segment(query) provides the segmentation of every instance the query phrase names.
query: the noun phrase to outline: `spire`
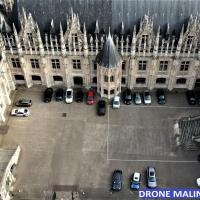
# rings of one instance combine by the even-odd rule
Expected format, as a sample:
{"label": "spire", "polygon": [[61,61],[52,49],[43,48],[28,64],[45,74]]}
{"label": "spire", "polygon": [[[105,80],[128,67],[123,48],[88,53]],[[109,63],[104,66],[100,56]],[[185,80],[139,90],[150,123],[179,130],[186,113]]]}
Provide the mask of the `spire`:
{"label": "spire", "polygon": [[50,29],[50,33],[51,35],[55,35],[55,28],[53,18],[51,21]]}
{"label": "spire", "polygon": [[118,52],[115,46],[112,38],[110,32],[110,27],[109,29],[109,33],[107,38],[103,46],[103,48],[99,54],[98,53],[97,59],[97,63],[101,66],[108,68],[116,67],[119,66],[122,61],[121,57]]}
{"label": "spire", "polygon": [[94,33],[97,34],[99,34],[99,27],[98,20],[96,20],[96,24]]}
{"label": "spire", "polygon": [[40,54],[43,55],[44,55],[44,48],[41,36],[39,26],[38,28],[38,24],[36,24],[36,29],[37,37],[39,45]]}
{"label": "spire", "polygon": [[84,56],[88,56],[88,46],[87,37],[85,24],[84,22],[84,31],[83,29],[84,33]]}
{"label": "spire", "polygon": [[124,22],[122,20],[121,24],[121,28],[120,33],[122,36],[125,32],[124,27]]}

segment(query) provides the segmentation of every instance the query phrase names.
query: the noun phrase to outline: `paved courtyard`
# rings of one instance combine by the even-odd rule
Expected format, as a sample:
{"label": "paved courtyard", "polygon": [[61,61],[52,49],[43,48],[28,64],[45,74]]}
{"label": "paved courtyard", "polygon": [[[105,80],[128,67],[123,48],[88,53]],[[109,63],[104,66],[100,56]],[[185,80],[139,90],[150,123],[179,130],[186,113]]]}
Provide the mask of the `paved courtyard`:
{"label": "paved courtyard", "polygon": [[[159,187],[195,187],[195,182],[196,177],[200,176],[199,164],[196,160],[198,152],[184,152],[176,146],[173,134],[173,124],[176,119],[184,116],[200,114],[200,107],[193,107],[187,105],[185,97],[183,93],[167,94],[167,106],[159,106],[156,102],[154,93],[153,96],[153,102],[151,106],[137,106],[133,105],[127,106],[122,104],[120,110],[113,110],[111,106],[107,106],[107,115],[99,118],[96,114],[96,105],[89,106],[84,103],[73,103],[68,105],[63,102],[55,102],[54,100],[50,103],[45,104],[42,100],[43,94],[42,89],[34,88],[29,89],[19,89],[15,95],[15,101],[21,97],[33,99],[33,106],[30,108],[31,114],[28,118],[22,118],[10,117],[8,121],[9,129],[8,133],[3,137],[3,146],[7,147],[20,144],[22,151],[19,165],[17,171],[16,191],[20,190],[29,197],[41,198],[42,192],[54,185],[76,186],[83,193],[82,198],[87,199],[131,199],[137,196],[137,192],[130,192],[129,187],[130,176],[134,171],[138,171],[142,173],[142,187],[146,187],[145,174],[146,167],[151,165],[156,167]],[[123,169],[123,187],[122,192],[111,194],[110,189],[111,176],[114,169]]]}

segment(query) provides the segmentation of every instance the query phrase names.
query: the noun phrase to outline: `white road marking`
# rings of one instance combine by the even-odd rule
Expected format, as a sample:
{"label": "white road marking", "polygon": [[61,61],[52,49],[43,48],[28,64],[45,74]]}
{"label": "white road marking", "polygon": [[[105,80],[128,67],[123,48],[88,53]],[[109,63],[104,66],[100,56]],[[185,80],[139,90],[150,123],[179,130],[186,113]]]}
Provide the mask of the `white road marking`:
{"label": "white road marking", "polygon": [[[134,108],[163,108],[178,109],[200,109],[200,106],[190,106],[192,107],[186,106],[168,106],[164,105],[166,106],[162,105],[164,106],[154,105],[156,106],[152,105],[137,105],[139,106],[135,105],[121,105],[121,107]],[[109,106],[112,107],[112,105]]]}
{"label": "white road marking", "polygon": [[107,131],[107,161],[109,158],[109,132],[110,128],[109,125],[110,127],[109,122],[109,105],[108,108],[108,118]]}
{"label": "white road marking", "polygon": [[194,161],[179,160],[136,160],[138,159],[134,160],[130,159],[131,160],[121,159],[117,159],[111,158],[113,159],[107,159],[110,161],[114,161],[129,162],[153,162],[168,163],[196,163],[199,161],[192,160]]}

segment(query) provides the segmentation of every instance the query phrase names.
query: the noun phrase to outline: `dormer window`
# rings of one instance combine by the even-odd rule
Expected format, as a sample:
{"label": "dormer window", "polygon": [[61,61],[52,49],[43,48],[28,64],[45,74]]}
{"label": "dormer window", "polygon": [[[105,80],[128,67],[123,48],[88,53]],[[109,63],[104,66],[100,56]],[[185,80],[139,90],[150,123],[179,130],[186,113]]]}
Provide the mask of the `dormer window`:
{"label": "dormer window", "polygon": [[77,34],[72,34],[72,39],[74,43],[75,41],[75,44],[78,44],[78,38]]}
{"label": "dormer window", "polygon": [[188,46],[192,43],[194,36],[188,36],[187,40],[187,44]]}
{"label": "dormer window", "polygon": [[29,40],[32,45],[33,43],[33,34],[31,33],[27,33],[28,40]]}
{"label": "dormer window", "polygon": [[148,35],[142,35],[142,39],[141,42],[142,44],[147,43],[148,39]]}

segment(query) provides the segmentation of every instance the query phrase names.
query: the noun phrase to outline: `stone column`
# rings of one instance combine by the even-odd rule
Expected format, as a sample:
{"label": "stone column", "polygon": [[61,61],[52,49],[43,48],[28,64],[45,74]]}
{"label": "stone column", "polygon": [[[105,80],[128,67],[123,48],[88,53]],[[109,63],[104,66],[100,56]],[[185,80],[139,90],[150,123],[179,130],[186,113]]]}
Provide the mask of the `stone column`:
{"label": "stone column", "polygon": [[154,88],[155,82],[155,76],[157,61],[157,59],[155,59],[151,61],[151,66],[149,71],[149,75],[146,77],[150,77],[149,78],[147,85],[148,89],[152,90]]}
{"label": "stone column", "polygon": [[194,60],[196,61],[192,62],[192,66],[190,66],[189,71],[189,78],[187,82],[188,89],[191,90],[194,88],[195,83],[197,75],[197,73],[199,66],[200,62],[198,60]]}
{"label": "stone column", "polygon": [[172,66],[171,67],[169,76],[168,89],[171,90],[173,89],[176,83],[176,75],[177,71],[179,68],[179,64],[180,64],[178,60],[174,60],[172,63]]}
{"label": "stone column", "polygon": [[32,85],[32,81],[29,72],[28,74],[28,70],[26,66],[26,62],[24,57],[20,57],[21,68],[24,76],[24,78],[26,82],[26,85],[29,89]]}

